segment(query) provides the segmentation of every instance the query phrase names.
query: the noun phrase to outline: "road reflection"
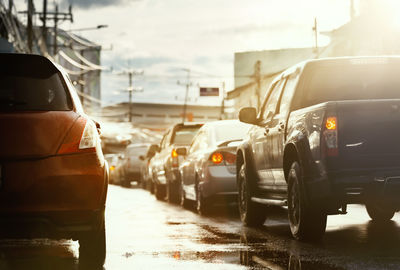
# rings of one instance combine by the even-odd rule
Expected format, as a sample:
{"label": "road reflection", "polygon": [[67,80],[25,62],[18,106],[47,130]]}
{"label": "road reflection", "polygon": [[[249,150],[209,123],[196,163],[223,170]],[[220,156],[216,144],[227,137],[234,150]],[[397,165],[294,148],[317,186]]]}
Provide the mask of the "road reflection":
{"label": "road reflection", "polygon": [[89,270],[105,269],[102,267],[95,267],[87,262],[80,260],[79,261],[78,246],[77,242],[61,240],[59,241],[44,239],[24,240],[16,239],[4,239],[0,241],[0,270],[24,270],[28,269],[59,270]]}

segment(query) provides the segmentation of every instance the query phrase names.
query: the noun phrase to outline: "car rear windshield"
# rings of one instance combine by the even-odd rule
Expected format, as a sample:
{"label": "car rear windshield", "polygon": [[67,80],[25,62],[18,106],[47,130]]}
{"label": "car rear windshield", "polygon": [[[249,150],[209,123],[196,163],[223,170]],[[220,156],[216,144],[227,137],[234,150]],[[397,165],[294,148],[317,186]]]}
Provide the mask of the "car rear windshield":
{"label": "car rear windshield", "polygon": [[234,140],[240,140],[244,138],[248,131],[250,127],[250,125],[239,122],[236,123],[228,124],[217,126],[216,125],[215,132],[215,136],[216,142],[224,142]]}
{"label": "car rear windshield", "polygon": [[198,125],[200,126],[190,126],[182,127],[177,130],[176,130],[171,142],[174,144],[184,144],[189,145],[197,132],[200,128],[202,126]]}
{"label": "car rear windshield", "polygon": [[140,146],[138,147],[134,147],[128,148],[128,152],[127,150],[129,156],[136,156],[145,155],[147,151],[148,147],[149,146]]}
{"label": "car rear windshield", "polygon": [[[72,109],[71,101],[63,83],[59,72],[48,60],[37,57],[25,57],[17,56],[13,58],[9,56],[9,62],[2,62],[7,64],[0,68],[0,77],[1,81],[0,90],[0,111],[64,111]],[[3,61],[4,56],[0,56]]]}
{"label": "car rear windshield", "polygon": [[307,106],[329,101],[352,100],[385,99],[400,99],[400,77],[397,70],[399,66],[383,62],[371,64],[369,63],[356,63],[351,64],[326,66],[315,68],[309,74],[309,78],[306,82],[305,87],[304,105]]}

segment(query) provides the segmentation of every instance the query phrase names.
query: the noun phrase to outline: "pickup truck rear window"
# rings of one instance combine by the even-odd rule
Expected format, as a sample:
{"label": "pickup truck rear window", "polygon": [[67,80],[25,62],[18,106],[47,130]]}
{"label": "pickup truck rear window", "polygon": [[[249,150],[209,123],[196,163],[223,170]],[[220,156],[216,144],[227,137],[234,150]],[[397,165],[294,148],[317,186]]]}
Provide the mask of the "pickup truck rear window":
{"label": "pickup truck rear window", "polygon": [[0,110],[8,112],[17,111],[64,111],[72,109],[72,104],[69,96],[63,83],[59,72],[51,63],[46,60],[32,61],[33,60],[38,60],[37,57],[28,57],[18,56],[14,57],[8,56],[10,60],[7,64],[0,68]]}
{"label": "pickup truck rear window", "polygon": [[400,99],[400,77],[396,68],[389,64],[378,64],[370,65],[335,65],[315,68],[307,74],[308,80],[306,80],[304,89],[305,93],[303,102],[303,106],[309,106],[320,103],[329,101],[352,100],[383,99]]}

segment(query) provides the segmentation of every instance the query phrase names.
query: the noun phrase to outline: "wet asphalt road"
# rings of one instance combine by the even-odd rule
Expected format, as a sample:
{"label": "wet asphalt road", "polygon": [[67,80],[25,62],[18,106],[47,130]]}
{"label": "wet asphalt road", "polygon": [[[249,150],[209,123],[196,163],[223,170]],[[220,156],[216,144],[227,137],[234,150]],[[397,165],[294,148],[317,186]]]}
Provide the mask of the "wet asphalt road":
{"label": "wet asphalt road", "polygon": [[[261,228],[254,229],[242,227],[236,209],[235,205],[215,207],[209,217],[199,216],[193,211],[183,209],[179,206],[158,201],[147,191],[137,188],[124,188],[110,185],[106,216],[107,244],[107,258],[104,270],[133,269],[275,269],[400,269],[400,215],[396,214],[393,222],[380,225],[370,222],[365,210],[361,205],[350,206],[348,210],[349,214],[344,216],[329,216],[327,232],[321,243],[300,243],[291,238],[285,210],[277,208],[273,209],[271,216]],[[78,243],[71,241],[27,240],[0,240],[0,269],[79,269]]]}

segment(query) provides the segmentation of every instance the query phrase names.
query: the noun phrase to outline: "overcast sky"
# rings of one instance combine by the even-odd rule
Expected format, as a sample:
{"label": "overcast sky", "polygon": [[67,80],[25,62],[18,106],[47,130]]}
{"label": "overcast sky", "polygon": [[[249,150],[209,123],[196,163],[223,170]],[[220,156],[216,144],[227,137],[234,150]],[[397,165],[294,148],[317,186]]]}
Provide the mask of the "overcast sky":
{"label": "overcast sky", "polygon": [[[191,89],[192,102],[198,95],[198,85],[220,87],[225,80],[227,91],[233,89],[233,61],[235,52],[296,47],[312,47],[314,40],[312,29],[314,17],[317,17],[320,31],[335,29],[348,21],[350,12],[350,0],[230,0],[83,0],[59,0],[60,5],[64,7],[70,2],[73,4],[74,24],[66,22],[61,25],[65,30],[107,24],[108,28],[77,33],[103,46],[102,63],[116,70],[127,68],[143,69],[145,75],[135,79],[135,84],[144,88],[144,92],[133,94],[136,100],[163,102],[183,101],[184,87],[177,84],[177,80],[184,81],[186,74],[182,69],[189,67],[192,71],[192,81],[194,85]],[[127,100],[127,94],[117,92],[128,84],[128,77],[103,72],[102,96],[109,103]],[[26,5],[24,0],[16,1],[18,9],[24,9]],[[42,11],[42,1],[34,0],[37,11]],[[199,103],[210,102],[210,99],[198,98]],[[320,35],[320,44],[327,43],[327,39]],[[54,1],[49,1],[49,9],[53,9]],[[112,50],[107,50],[112,46]]]}

